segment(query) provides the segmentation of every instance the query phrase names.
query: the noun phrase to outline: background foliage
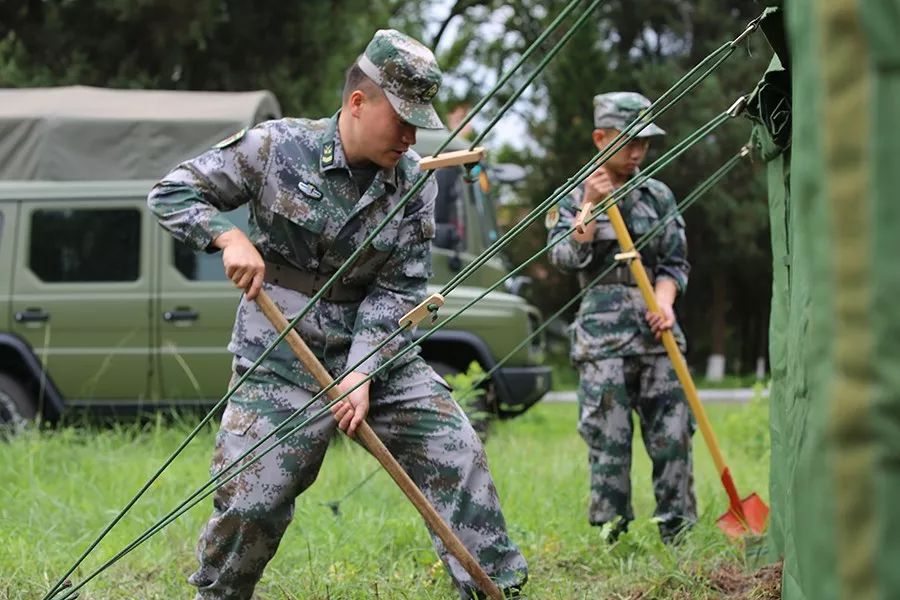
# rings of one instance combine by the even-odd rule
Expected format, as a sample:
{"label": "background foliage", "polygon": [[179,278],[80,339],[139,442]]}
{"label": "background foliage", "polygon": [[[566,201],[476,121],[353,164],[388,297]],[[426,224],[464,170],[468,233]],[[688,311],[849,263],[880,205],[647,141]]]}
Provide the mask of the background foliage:
{"label": "background foliage", "polygon": [[[344,71],[379,26],[402,28],[435,47],[449,82],[441,92],[440,103],[445,110],[482,96],[566,4],[563,0],[516,0],[509,2],[463,0],[315,1],[259,4],[250,0],[69,0],[65,2],[0,2],[0,86],[36,86],[76,84],[117,87],[210,90],[272,89],[286,114],[327,115],[336,110]],[[594,153],[590,138],[593,94],[625,88],[656,97],[710,51],[736,36],[763,7],[753,0],[732,0],[727,7],[713,0],[607,0],[597,10],[513,109],[526,124],[530,142],[525,149],[492,147],[493,157],[527,164],[531,174],[518,193],[523,204],[530,207],[544,199]],[[690,339],[689,361],[700,366],[711,351],[728,354],[734,371],[750,371],[757,356],[765,356],[771,275],[765,196],[758,165],[744,165],[686,214],[693,273],[689,291],[677,307]],[[657,155],[753,88],[770,56],[758,36],[693,93],[659,120],[669,135],[651,151]],[[659,176],[681,198],[747,140],[750,126],[741,120],[729,123]],[[575,281],[538,262],[529,273],[536,280],[531,300],[549,314],[575,292]],[[536,224],[509,251],[513,260],[529,256],[546,241],[544,229]],[[508,97],[513,82],[485,110],[488,115]],[[539,52],[514,81],[521,81],[544,53]],[[566,26],[545,42],[545,51],[561,36]]]}

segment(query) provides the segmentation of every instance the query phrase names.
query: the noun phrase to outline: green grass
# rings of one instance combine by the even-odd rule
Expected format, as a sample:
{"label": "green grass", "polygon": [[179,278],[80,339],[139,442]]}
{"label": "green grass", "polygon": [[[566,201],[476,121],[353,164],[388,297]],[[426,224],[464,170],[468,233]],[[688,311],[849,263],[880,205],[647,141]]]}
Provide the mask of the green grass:
{"label": "green grass", "polygon": [[[575,430],[576,408],[572,403],[539,405],[520,418],[497,426],[486,447],[513,538],[520,544],[530,564],[531,578],[529,599],[664,598],[721,598],[709,580],[714,570],[723,565],[746,567],[741,548],[728,540],[714,527],[714,520],[726,507],[725,497],[699,433],[695,438],[696,485],[702,521],[678,548],[662,546],[650,517],[653,509],[648,458],[637,441],[633,474],[636,523],[617,545],[607,546],[585,520],[588,496],[586,450]],[[143,427],[68,428],[52,432],[30,432],[4,445],[0,469],[0,599],[38,598],[67,568],[179,442],[188,430],[185,426],[157,424]],[[417,514],[385,474],[380,473],[341,504],[341,516],[336,518],[324,503],[340,498],[374,468],[376,462],[353,444],[342,442],[331,447],[317,483],[298,500],[295,519],[256,592],[263,599],[432,599],[455,598]],[[194,568],[193,545],[211,506],[207,500],[99,577],[82,592],[82,600],[135,598],[148,599],[190,598],[192,589],[183,580]],[[75,582],[141,532],[205,480],[214,432],[204,431],[76,573]],[[711,406],[710,413],[742,495],[754,490],[767,497],[768,446],[766,405],[761,401],[745,406]]]}
{"label": "green grass", "polygon": [[578,373],[572,365],[567,355],[548,355],[545,362],[551,366],[552,370],[552,387],[553,391],[565,391],[576,390],[578,387]]}

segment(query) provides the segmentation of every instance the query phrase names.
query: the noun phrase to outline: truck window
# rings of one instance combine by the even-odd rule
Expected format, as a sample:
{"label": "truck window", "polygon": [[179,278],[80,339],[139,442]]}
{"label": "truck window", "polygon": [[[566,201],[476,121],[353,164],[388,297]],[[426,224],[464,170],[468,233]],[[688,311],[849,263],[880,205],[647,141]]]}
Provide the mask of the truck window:
{"label": "truck window", "polygon": [[443,248],[465,250],[464,214],[462,170],[458,167],[447,167],[435,170],[435,178],[438,185],[438,191],[435,206],[435,218],[436,228],[434,242],[434,246]]}
{"label": "truck window", "polygon": [[496,213],[492,197],[488,192],[490,185],[487,172],[482,168],[478,173],[478,180],[472,184],[472,188],[481,231],[485,244],[489,246],[498,239]]}
{"label": "truck window", "polygon": [[40,209],[33,212],[31,219],[31,233],[28,260],[29,269],[44,282],[58,283],[69,282],[124,282],[137,280],[139,276],[141,239],[141,212],[137,209]]}
{"label": "truck window", "polygon": [[[174,263],[177,270],[186,278],[192,281],[227,281],[225,274],[220,252],[210,253],[196,251],[179,241],[172,238]],[[247,204],[225,214],[228,219],[244,232],[248,233],[249,208]]]}

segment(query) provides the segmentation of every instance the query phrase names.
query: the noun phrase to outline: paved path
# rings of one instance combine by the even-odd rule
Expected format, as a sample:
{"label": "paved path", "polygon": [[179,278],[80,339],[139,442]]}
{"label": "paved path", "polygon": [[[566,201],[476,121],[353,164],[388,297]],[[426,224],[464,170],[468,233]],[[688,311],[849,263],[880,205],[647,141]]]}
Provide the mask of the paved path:
{"label": "paved path", "polygon": [[[753,398],[754,392],[753,388],[740,388],[736,389],[699,389],[698,393],[702,402],[707,403],[743,403],[747,402]],[[543,402],[576,402],[576,392],[574,391],[551,391],[543,398]],[[768,387],[762,391],[764,396],[768,396]]]}

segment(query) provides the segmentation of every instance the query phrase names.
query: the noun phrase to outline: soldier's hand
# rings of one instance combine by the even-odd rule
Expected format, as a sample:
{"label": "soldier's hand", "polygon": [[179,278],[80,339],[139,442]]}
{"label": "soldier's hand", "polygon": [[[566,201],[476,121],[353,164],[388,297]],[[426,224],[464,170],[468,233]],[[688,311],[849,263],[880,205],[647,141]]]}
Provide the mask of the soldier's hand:
{"label": "soldier's hand", "polygon": [[673,306],[677,293],[677,289],[675,284],[672,280],[662,277],[657,280],[654,292],[655,297],[660,308],[660,313],[646,312],[645,317],[653,332],[657,340],[660,339],[664,331],[669,330],[675,325],[675,318]]}
{"label": "soldier's hand", "polygon": [[[331,409],[340,429],[346,432],[350,437],[354,437],[357,428],[364,420],[369,410],[369,389],[371,380],[366,380],[341,401],[334,405]],[[368,376],[364,373],[355,371],[346,375],[336,386],[341,394],[346,393]]]}
{"label": "soldier's hand", "polygon": [[646,312],[645,317],[656,339],[660,339],[664,331],[669,330],[675,325],[675,317],[673,308],[671,304],[665,304],[659,303],[661,313]]}
{"label": "soldier's hand", "polygon": [[599,166],[585,181],[585,194],[582,202],[590,202],[596,205],[604,200],[615,191],[615,187],[609,174],[603,166]]}
{"label": "soldier's hand", "polygon": [[218,236],[212,244],[223,250],[222,258],[226,276],[239,288],[245,291],[247,298],[251,300],[255,299],[261,289],[265,273],[265,264],[259,252],[247,236],[240,229],[235,228]]}

